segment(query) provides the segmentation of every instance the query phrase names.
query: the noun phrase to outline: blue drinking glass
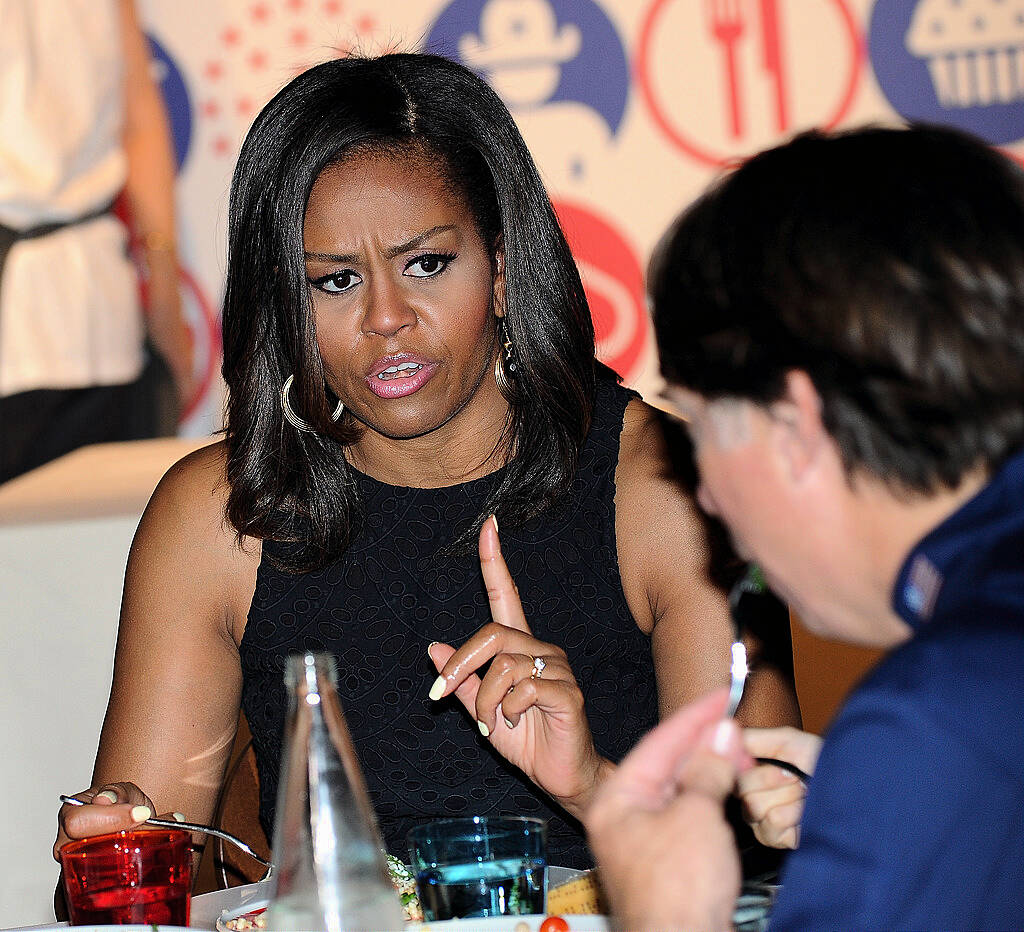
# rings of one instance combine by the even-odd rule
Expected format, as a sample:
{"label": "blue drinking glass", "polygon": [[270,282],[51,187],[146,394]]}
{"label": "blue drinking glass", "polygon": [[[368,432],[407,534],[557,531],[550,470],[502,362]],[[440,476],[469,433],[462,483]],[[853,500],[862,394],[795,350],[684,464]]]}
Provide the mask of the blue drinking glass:
{"label": "blue drinking glass", "polygon": [[546,821],[538,818],[477,816],[464,818],[439,820],[414,828],[408,835],[412,869],[415,875],[418,894],[426,921],[544,913],[547,894]]}

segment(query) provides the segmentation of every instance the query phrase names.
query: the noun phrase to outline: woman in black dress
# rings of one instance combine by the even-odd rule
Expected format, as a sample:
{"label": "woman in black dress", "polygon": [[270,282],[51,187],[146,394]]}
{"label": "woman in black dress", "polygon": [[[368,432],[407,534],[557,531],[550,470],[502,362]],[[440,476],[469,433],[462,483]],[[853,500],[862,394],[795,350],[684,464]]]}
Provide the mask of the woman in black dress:
{"label": "woman in black dress", "polygon": [[[549,817],[551,862],[581,866],[590,860],[575,816],[603,775],[660,716],[726,679],[730,629],[724,597],[708,580],[703,532],[692,502],[671,477],[657,417],[594,359],[593,328],[579,276],[532,161],[506,108],[485,83],[457,64],[431,55],[329,61],[297,77],[262,110],[243,146],[232,189],[224,337],[228,409],[225,439],[176,463],[161,482],[144,516],[129,558],[112,693],[87,806],[62,810],[58,842],[132,822],[133,805],[207,821],[213,812],[241,706],[252,728],[261,780],[261,818],[271,831],[285,700],[280,674],[289,651],[329,650],[337,657],[343,703],[386,841],[401,856],[410,825],[438,816],[510,811]],[[515,686],[502,720],[463,715],[449,679],[431,686],[453,649],[467,640],[460,699],[477,689],[472,671],[490,660],[484,692]],[[531,626],[489,603],[476,552],[479,534],[485,565],[495,559],[498,535],[484,524],[494,514]],[[792,697],[767,667],[752,678],[747,721],[776,724],[792,716]],[[545,705],[556,690],[558,712]]]}

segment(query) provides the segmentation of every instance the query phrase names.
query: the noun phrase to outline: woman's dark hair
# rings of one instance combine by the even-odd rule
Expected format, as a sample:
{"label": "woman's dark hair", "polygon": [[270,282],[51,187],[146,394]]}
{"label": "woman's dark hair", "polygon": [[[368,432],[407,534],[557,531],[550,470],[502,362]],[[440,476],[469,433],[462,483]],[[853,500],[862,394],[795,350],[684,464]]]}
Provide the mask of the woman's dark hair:
{"label": "woman's dark hair", "polygon": [[[509,460],[480,519],[493,510],[503,522],[519,523],[548,507],[569,488],[592,413],[595,377],[593,325],[577,269],[528,150],[505,106],[485,82],[455,62],[431,55],[393,54],[375,58],[340,58],[312,68],[290,81],[258,115],[243,145],[233,179],[229,215],[228,271],[224,311],[224,377],[228,387],[227,424],[228,518],[239,535],[292,542],[286,567],[297,571],[325,565],[346,550],[360,518],[356,482],[340,448],[358,437],[358,427],[329,420],[335,401],[327,396],[304,261],[303,222],[311,188],[324,169],[354,154],[426,155],[465,198],[492,257],[502,248],[505,259],[505,326],[515,349],[515,387],[500,447]],[[287,375],[294,374],[290,402],[316,432],[298,432],[284,419],[278,394]]]}
{"label": "woman's dark hair", "polygon": [[840,448],[847,471],[864,470],[905,491],[926,493],[956,486],[967,471],[980,467],[990,470],[1024,444],[1024,175],[1006,158],[966,134],[934,127],[903,129],[874,127],[830,136],[814,132],[756,156],[721,181],[686,211],[664,240],[652,264],[651,285],[657,339],[664,376],[709,398],[735,396],[766,404],[782,396],[786,372],[801,369],[810,376],[822,400],[824,423]]}

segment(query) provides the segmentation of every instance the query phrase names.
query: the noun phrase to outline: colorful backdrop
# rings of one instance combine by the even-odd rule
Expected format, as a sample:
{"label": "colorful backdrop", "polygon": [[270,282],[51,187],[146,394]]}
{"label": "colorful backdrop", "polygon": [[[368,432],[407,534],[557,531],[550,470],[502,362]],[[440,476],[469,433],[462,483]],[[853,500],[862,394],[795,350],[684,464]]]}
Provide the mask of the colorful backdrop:
{"label": "colorful backdrop", "polygon": [[208,377],[182,428],[185,434],[205,433],[221,424],[218,315],[224,274],[227,192],[238,147],[255,113],[296,71],[348,51],[431,50],[458,59],[485,77],[509,105],[537,161],[576,255],[593,309],[601,356],[645,394],[658,388],[657,368],[642,283],[644,265],[659,235],[680,209],[729,163],[805,128],[915,119],[946,123],[971,131],[1017,155],[1024,150],[1024,5],[1006,0],[137,0],[155,52],[154,64],[171,111],[179,164],[178,191],[183,285],[197,337],[196,367]]}

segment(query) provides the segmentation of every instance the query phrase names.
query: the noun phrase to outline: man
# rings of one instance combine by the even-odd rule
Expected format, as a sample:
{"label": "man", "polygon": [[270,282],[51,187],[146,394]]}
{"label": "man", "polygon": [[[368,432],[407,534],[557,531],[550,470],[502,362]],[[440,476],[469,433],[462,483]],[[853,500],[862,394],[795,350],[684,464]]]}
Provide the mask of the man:
{"label": "man", "polygon": [[[689,424],[701,477],[699,502],[728,525],[738,551],[759,564],[770,584],[817,634],[891,651],[848,701],[824,740],[789,729],[740,734],[723,716],[725,694],[712,694],[655,729],[600,787],[584,819],[614,908],[628,928],[728,928],[738,886],[737,860],[720,806],[740,773],[739,791],[763,840],[792,847],[771,921],[774,928],[1012,928],[1024,918],[1024,177],[1010,161],[966,136],[939,128],[873,129],[829,137],[811,133],[750,160],[699,200],[671,231],[655,263],[651,291],[667,396]],[[813,773],[807,797],[796,779],[771,766],[753,767],[749,755],[785,758]]]}

